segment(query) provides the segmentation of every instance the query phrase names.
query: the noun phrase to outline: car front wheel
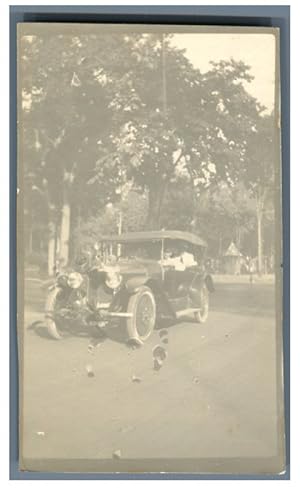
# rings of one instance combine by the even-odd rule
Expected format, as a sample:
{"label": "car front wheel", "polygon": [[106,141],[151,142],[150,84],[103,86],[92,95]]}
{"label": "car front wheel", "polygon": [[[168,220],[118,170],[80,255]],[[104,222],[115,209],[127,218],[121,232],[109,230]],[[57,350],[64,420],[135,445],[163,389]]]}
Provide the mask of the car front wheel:
{"label": "car front wheel", "polygon": [[205,323],[208,317],[209,307],[209,293],[207,288],[206,285],[203,285],[200,291],[200,308],[195,313],[195,318],[198,323]]}
{"label": "car front wheel", "polygon": [[62,333],[59,328],[56,317],[56,313],[57,309],[61,307],[61,300],[62,290],[60,287],[56,287],[49,292],[46,302],[46,308],[45,321],[48,334],[50,337],[56,340],[60,340],[62,337]]}
{"label": "car front wheel", "polygon": [[154,328],[156,320],[156,305],[154,296],[152,292],[148,287],[144,286],[136,293],[131,296],[128,303],[127,312],[131,314],[126,323],[127,333],[130,340],[134,340],[138,343],[142,343],[149,338]]}

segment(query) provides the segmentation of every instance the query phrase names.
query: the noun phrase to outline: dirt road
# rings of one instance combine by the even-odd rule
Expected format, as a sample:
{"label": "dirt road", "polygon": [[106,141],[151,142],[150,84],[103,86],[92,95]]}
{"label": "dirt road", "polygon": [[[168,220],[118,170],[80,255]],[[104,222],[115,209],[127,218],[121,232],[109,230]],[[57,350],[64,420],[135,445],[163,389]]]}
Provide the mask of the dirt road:
{"label": "dirt road", "polygon": [[[202,458],[269,457],[277,452],[276,426],[277,422],[276,397],[274,287],[273,283],[228,283],[218,283],[216,292],[211,296],[211,311],[207,324],[179,323],[168,328],[168,344],[162,344],[158,329],[142,348],[132,350],[115,335],[91,346],[89,337],[71,337],[58,341],[47,339],[34,330],[26,329],[24,342],[23,451],[27,458],[83,458],[95,460],[110,459],[116,450],[116,458]],[[41,294],[35,285],[27,290],[25,328],[42,316]],[[168,350],[168,355],[160,372],[153,369],[152,350],[158,343]]]}

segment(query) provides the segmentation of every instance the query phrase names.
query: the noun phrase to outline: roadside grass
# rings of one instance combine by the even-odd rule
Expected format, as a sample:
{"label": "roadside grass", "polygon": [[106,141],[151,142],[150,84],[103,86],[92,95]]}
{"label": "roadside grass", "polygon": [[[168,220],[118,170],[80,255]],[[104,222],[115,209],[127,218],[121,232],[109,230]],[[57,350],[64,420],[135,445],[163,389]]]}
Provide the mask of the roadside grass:
{"label": "roadside grass", "polygon": [[[246,284],[251,283],[251,279],[249,274],[233,275],[216,274],[212,274],[213,279],[215,283],[236,284]],[[253,283],[264,284],[275,284],[275,274],[269,274],[260,276],[256,274],[253,274],[252,279]]]}

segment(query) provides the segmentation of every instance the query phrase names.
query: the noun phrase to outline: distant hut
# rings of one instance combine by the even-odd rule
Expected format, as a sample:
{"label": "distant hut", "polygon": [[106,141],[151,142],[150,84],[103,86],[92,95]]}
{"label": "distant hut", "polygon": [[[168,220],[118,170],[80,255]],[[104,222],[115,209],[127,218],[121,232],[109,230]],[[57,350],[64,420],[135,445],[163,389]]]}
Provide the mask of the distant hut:
{"label": "distant hut", "polygon": [[231,242],[228,248],[224,254],[223,257],[223,262],[224,270],[226,274],[232,274],[236,275],[240,274],[241,271],[242,255],[234,243],[235,242]]}

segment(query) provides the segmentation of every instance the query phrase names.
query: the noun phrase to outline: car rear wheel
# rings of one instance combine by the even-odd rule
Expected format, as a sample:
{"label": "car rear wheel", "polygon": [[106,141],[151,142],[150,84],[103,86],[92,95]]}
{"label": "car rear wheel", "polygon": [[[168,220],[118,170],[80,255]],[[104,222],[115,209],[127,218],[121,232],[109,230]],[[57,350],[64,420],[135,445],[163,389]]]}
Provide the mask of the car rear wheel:
{"label": "car rear wheel", "polygon": [[47,298],[45,307],[46,311],[45,318],[48,335],[52,338],[56,340],[60,340],[63,336],[56,321],[55,316],[56,310],[61,306],[60,297],[62,293],[62,289],[60,287],[56,287],[50,291]]}
{"label": "car rear wheel", "polygon": [[207,288],[205,284],[201,287],[200,294],[200,308],[195,313],[195,318],[198,323],[205,323],[208,317],[209,309],[209,293]]}
{"label": "car rear wheel", "polygon": [[134,340],[138,343],[142,343],[149,338],[154,328],[156,320],[156,305],[154,296],[150,288],[143,286],[138,292],[131,296],[128,303],[127,312],[133,315],[126,320],[127,333],[130,340]]}

